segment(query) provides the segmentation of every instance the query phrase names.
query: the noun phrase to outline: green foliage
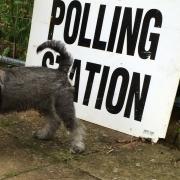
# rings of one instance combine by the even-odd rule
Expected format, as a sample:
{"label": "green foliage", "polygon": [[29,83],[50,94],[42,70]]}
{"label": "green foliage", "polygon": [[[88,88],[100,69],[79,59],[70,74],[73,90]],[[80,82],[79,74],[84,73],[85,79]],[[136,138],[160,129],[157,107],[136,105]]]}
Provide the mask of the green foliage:
{"label": "green foliage", "polygon": [[33,0],[0,0],[0,54],[5,54],[12,57],[21,59],[25,59],[28,42],[31,23],[31,18],[33,6]]}
{"label": "green foliage", "polygon": [[180,133],[180,128],[178,128],[177,131],[177,133]]}
{"label": "green foliage", "polygon": [[8,56],[9,55],[11,50],[9,49],[11,48],[7,47],[3,50],[2,56]]}

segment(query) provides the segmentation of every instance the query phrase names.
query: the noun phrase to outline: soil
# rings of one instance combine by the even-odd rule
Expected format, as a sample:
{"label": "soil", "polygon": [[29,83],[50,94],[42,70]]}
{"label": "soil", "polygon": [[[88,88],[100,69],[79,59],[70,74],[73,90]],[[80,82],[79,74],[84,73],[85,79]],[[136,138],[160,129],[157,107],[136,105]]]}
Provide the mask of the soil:
{"label": "soil", "polygon": [[132,137],[121,133],[89,123],[83,121],[87,130],[86,140],[87,148],[83,154],[71,154],[68,149],[69,147],[69,139],[63,127],[58,132],[55,138],[50,141],[43,141],[37,140],[32,137],[32,131],[37,130],[43,123],[43,118],[37,113],[33,111],[29,111],[24,113],[16,113],[4,115],[1,115],[0,128],[0,180],[10,179],[15,180],[83,180],[156,180],[176,180],[180,179],[180,139],[179,134],[180,122],[177,120],[180,119],[180,109],[174,109],[172,114],[171,121],[168,131],[166,140],[160,140],[157,144],[153,144],[149,141]]}

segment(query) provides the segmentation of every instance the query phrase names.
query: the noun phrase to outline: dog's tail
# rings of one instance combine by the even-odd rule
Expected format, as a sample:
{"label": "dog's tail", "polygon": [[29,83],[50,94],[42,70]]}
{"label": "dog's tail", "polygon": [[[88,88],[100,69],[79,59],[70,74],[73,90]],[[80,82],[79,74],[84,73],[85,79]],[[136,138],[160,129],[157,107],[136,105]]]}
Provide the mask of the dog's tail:
{"label": "dog's tail", "polygon": [[38,53],[47,48],[49,48],[55,51],[60,54],[60,69],[61,69],[66,72],[68,72],[69,69],[72,64],[73,60],[72,57],[69,52],[68,53],[65,47],[65,44],[60,41],[52,40],[48,40],[50,41],[47,41],[38,46],[37,50],[37,54]]}

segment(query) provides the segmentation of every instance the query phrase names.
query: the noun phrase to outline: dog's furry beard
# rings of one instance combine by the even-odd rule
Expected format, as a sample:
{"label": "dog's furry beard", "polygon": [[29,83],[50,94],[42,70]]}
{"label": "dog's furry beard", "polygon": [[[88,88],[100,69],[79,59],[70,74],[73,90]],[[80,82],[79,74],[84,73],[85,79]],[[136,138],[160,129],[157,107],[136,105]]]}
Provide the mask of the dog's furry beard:
{"label": "dog's furry beard", "polygon": [[57,70],[50,69],[41,67],[19,67],[2,70],[0,70],[0,78],[1,96],[0,109],[1,113],[6,113],[14,111],[24,111],[30,109],[34,109],[40,112],[47,120],[47,124],[41,129],[34,134],[34,136],[40,139],[49,139],[53,137],[55,133],[62,121],[67,129],[71,134],[72,138],[71,147],[71,152],[80,152],[84,151],[85,147],[83,141],[84,131],[78,120],[75,116],[75,112],[73,102],[73,88],[70,84],[67,75],[67,73],[72,62],[72,59],[68,52],[67,52],[63,43],[59,41],[47,41],[42,44],[37,48],[37,52],[39,52],[46,48],[52,49],[59,53],[61,57],[61,67]]}

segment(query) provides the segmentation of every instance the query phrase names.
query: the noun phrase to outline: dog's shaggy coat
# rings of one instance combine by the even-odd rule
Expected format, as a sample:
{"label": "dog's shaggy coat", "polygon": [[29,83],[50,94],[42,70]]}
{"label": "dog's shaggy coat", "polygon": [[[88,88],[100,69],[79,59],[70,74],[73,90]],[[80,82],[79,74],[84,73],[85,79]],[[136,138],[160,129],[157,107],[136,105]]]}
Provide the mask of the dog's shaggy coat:
{"label": "dog's shaggy coat", "polygon": [[73,102],[73,88],[70,84],[68,79],[67,74],[72,62],[72,58],[67,52],[64,46],[64,44],[59,41],[47,41],[39,46],[37,49],[37,53],[45,49],[45,48],[49,48],[54,50],[60,54],[61,60],[61,64],[60,69],[56,70],[40,67],[19,67],[2,70],[0,70],[0,84],[1,90],[0,109],[1,113],[6,113],[14,111],[24,111],[30,109],[34,109],[40,112],[47,120],[47,124],[41,129],[34,134],[34,136],[40,139],[49,139],[53,137],[62,120],[67,129],[71,134],[72,139],[71,144],[71,151],[76,152],[80,152],[84,151],[85,147],[83,140],[84,131],[78,120],[75,116],[75,112]]}

